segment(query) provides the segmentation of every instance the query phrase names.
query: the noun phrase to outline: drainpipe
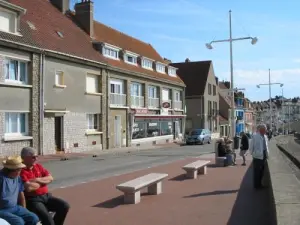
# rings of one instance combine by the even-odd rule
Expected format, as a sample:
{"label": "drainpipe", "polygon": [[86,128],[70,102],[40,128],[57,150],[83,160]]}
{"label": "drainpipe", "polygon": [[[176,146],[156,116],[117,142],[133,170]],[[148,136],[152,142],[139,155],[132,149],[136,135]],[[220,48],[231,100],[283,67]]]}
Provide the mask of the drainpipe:
{"label": "drainpipe", "polygon": [[40,155],[44,155],[43,143],[44,143],[43,127],[44,119],[44,83],[45,65],[45,56],[43,51],[40,56],[40,114],[39,123],[40,121],[39,128],[39,151]]}
{"label": "drainpipe", "polygon": [[[109,75],[108,70],[105,69],[106,75],[106,82],[105,80],[106,84],[106,129],[105,127],[106,131],[106,146],[108,150],[109,148],[110,137],[109,130],[111,129],[108,129],[109,123],[109,109],[110,105],[109,98],[110,93],[109,90],[110,90],[109,83]],[[103,72],[103,69],[102,70]]]}

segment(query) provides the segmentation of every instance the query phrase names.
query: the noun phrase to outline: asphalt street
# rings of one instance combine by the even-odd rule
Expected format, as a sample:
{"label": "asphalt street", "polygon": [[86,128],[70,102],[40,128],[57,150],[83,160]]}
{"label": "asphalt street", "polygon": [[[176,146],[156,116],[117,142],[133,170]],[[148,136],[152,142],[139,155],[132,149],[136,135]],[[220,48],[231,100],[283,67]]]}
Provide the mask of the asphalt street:
{"label": "asphalt street", "polygon": [[44,162],[43,165],[50,171],[54,178],[54,182],[50,185],[50,189],[62,188],[77,185],[77,184],[89,182],[94,180],[98,180],[131,172],[160,165],[169,163],[190,157],[196,157],[206,153],[210,153],[214,151],[214,144],[213,144],[187,146],[146,150],[143,150],[130,153],[124,153],[101,155],[95,158],[91,157],[87,157],[69,160],[67,161],[52,161]]}

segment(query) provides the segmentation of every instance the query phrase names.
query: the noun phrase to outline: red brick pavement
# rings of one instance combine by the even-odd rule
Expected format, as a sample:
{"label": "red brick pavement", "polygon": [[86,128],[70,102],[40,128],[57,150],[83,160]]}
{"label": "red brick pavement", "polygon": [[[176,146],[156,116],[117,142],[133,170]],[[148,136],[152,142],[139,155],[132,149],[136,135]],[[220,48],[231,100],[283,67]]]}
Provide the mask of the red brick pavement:
{"label": "red brick pavement", "polygon": [[[197,180],[188,180],[183,176],[184,172],[180,167],[192,161],[196,158],[181,161],[174,163],[127,174],[63,189],[58,189],[53,192],[54,195],[59,196],[67,200],[72,206],[65,225],[98,225],[102,224],[109,225],[199,225],[271,225],[271,207],[267,190],[257,191],[252,190],[251,171],[246,167],[241,166],[224,168],[214,168],[213,165],[208,168],[208,174],[203,176],[199,176]],[[163,194],[156,196],[151,196],[143,195],[139,204],[135,205],[126,205],[122,204],[122,193],[115,189],[115,185],[151,172],[169,173],[168,179],[163,182]]]}

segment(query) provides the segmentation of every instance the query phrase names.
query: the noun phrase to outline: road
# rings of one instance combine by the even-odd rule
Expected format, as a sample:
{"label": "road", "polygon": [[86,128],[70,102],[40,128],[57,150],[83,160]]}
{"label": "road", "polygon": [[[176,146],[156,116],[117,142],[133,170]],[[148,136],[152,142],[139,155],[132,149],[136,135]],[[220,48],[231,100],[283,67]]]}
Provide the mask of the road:
{"label": "road", "polygon": [[214,143],[211,144],[187,146],[146,150],[137,151],[132,153],[120,153],[116,155],[111,154],[105,155],[101,155],[97,158],[87,157],[65,161],[54,161],[44,162],[43,165],[51,172],[55,179],[55,181],[48,187],[51,189],[62,188],[76,185],[81,183],[85,183],[90,181],[103,179],[109,177],[123,174],[147,168],[150,168],[190,157],[196,157],[202,154],[209,153],[214,151]]}

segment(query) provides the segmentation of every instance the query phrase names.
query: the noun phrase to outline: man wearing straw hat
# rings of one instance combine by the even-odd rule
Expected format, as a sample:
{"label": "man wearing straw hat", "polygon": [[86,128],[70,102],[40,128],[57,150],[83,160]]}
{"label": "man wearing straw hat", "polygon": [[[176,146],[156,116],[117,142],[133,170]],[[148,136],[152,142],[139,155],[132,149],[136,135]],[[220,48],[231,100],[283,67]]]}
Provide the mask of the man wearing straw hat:
{"label": "man wearing straw hat", "polygon": [[39,222],[39,218],[33,213],[26,209],[26,206],[24,194],[24,187],[21,179],[19,175],[22,168],[26,167],[22,162],[21,157],[17,156],[10,156],[3,161],[3,168],[0,172],[0,218],[6,220],[9,224],[14,225],[35,225]]}

